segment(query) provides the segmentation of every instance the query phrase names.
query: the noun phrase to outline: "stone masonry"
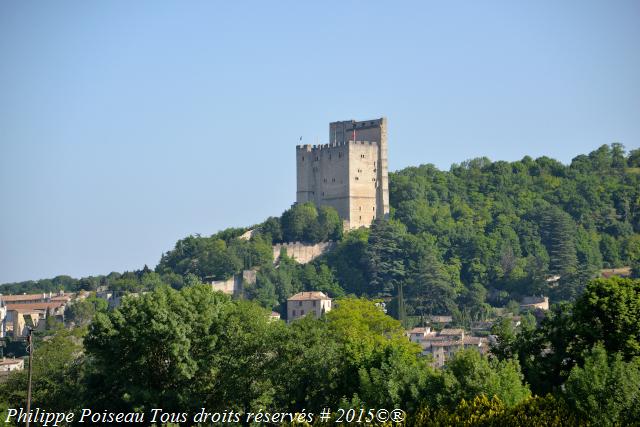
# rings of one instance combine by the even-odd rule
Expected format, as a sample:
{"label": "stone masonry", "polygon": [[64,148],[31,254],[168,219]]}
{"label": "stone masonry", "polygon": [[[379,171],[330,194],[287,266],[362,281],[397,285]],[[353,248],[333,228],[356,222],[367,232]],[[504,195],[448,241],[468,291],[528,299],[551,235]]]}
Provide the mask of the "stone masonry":
{"label": "stone masonry", "polygon": [[330,143],[321,145],[300,145],[296,147],[297,181],[297,203],[313,202],[319,206],[324,205],[334,207],[343,220],[345,230],[369,226],[374,219],[387,217],[389,212],[387,151],[387,122],[385,117],[380,119],[357,122],[353,120],[330,123]]}

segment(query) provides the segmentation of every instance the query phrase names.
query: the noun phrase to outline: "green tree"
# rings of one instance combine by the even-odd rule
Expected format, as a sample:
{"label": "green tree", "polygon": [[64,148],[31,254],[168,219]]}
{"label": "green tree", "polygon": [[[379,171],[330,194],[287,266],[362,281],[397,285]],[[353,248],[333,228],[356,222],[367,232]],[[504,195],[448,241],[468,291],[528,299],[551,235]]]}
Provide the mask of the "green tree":
{"label": "green tree", "polygon": [[[81,329],[72,330],[58,329],[53,335],[49,335],[46,340],[35,339],[34,349],[32,389],[32,408],[39,407],[48,411],[57,412],[73,411],[83,407],[82,397],[84,388],[82,380],[83,364],[82,337],[85,330]],[[20,371],[15,371],[8,376],[6,382],[0,384],[0,401],[5,400],[11,408],[24,407],[26,401],[27,385],[27,369]],[[26,361],[25,369],[30,362]]]}
{"label": "green tree", "polygon": [[371,287],[368,292],[369,295],[385,298],[390,298],[395,294],[394,314],[398,318],[402,318],[404,314],[397,309],[403,306],[398,303],[398,295],[406,275],[403,248],[403,241],[405,230],[402,224],[387,220],[379,219],[372,224],[365,256],[367,262],[369,282]]}
{"label": "green tree", "polygon": [[445,386],[442,391],[446,395],[441,399],[453,406],[463,399],[468,400],[483,394],[489,397],[496,396],[510,408],[532,395],[527,385],[523,383],[523,377],[517,360],[506,360],[500,361],[482,356],[477,350],[469,349],[457,352],[445,367],[444,382]]}
{"label": "green tree", "polygon": [[597,343],[602,342],[609,353],[621,353],[626,360],[640,355],[640,280],[627,279],[613,277],[608,279],[595,279],[588,284],[584,292],[576,302],[574,308],[574,318],[578,340],[574,346],[576,352],[587,350]]}
{"label": "green tree", "polygon": [[630,425],[633,421],[637,422],[640,418],[640,358],[636,358],[629,362],[624,362],[621,354],[616,353],[609,357],[603,346],[597,345],[584,357],[584,366],[573,368],[565,384],[565,395],[576,411],[595,425]]}
{"label": "green tree", "polygon": [[311,202],[301,204],[297,204],[282,214],[281,223],[283,238],[287,242],[302,241],[315,242],[321,237],[316,234],[319,233],[318,220],[318,213],[315,205]]}
{"label": "green tree", "polygon": [[199,408],[200,403],[211,390],[217,378],[216,362],[220,351],[220,337],[230,304],[229,297],[211,291],[210,287],[201,285],[186,287],[179,291],[164,287],[136,298],[126,298],[118,309],[108,313],[97,313],[85,341],[85,347],[91,363],[87,377],[88,397],[95,409],[103,409],[128,411],[137,410],[144,411],[155,407],[177,412]]}
{"label": "green tree", "polygon": [[78,326],[86,326],[90,323],[97,312],[104,312],[108,309],[108,304],[106,300],[94,296],[86,298],[85,300],[80,300],[68,305],[65,311],[65,317],[67,321],[72,321]]}

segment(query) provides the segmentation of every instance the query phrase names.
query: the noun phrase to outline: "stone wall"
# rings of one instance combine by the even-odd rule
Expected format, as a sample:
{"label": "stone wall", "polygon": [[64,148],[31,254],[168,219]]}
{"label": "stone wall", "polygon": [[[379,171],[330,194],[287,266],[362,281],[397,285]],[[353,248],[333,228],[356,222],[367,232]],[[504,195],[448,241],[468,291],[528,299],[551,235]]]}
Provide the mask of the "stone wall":
{"label": "stone wall", "polygon": [[300,242],[292,242],[290,243],[277,244],[273,246],[273,253],[274,263],[278,261],[282,249],[286,249],[287,256],[294,258],[299,264],[305,264],[329,251],[335,247],[335,242],[323,242],[315,244],[307,244]]}
{"label": "stone wall", "polygon": [[297,203],[313,202],[319,206],[332,206],[345,222],[345,229],[368,227],[375,218],[387,216],[389,211],[387,157],[387,136],[386,119],[381,119],[359,122],[353,121],[335,122],[330,124],[330,143],[321,145],[300,145],[296,147],[297,192],[296,197]]}
{"label": "stone wall", "polygon": [[257,269],[251,269],[249,270],[243,270],[242,273],[235,275],[226,280],[215,281],[211,281],[210,284],[213,290],[222,292],[229,295],[240,296],[244,290],[244,284],[255,284],[257,277]]}

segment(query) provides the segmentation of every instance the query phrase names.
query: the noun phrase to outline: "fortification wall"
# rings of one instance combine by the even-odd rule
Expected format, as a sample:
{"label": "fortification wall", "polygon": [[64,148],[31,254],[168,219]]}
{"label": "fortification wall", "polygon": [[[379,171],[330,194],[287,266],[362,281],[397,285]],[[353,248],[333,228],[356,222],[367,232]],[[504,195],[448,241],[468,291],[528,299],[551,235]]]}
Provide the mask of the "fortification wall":
{"label": "fortification wall", "polygon": [[273,254],[274,262],[278,261],[282,249],[286,249],[287,256],[294,258],[298,263],[305,264],[331,250],[335,247],[335,242],[323,242],[315,244],[307,244],[300,242],[292,242],[273,245]]}

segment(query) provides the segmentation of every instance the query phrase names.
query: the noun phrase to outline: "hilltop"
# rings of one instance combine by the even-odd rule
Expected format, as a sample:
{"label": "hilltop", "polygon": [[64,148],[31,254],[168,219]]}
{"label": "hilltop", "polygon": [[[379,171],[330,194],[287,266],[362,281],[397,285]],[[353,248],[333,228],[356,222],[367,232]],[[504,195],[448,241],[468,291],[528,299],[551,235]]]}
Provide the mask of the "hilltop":
{"label": "hilltop", "polygon": [[[553,302],[575,299],[588,280],[596,276],[602,268],[634,267],[633,274],[637,275],[640,259],[640,149],[626,153],[620,144],[611,144],[575,158],[568,166],[547,157],[509,162],[480,158],[453,165],[447,172],[430,165],[411,167],[389,174],[391,221],[375,221],[371,228],[343,233],[337,213],[331,208],[317,208],[311,204],[301,204],[252,227],[228,229],[209,236],[188,236],[163,255],[154,270],[145,267],[138,271],[75,279],[66,277],[1,285],[0,292],[7,293],[92,289],[102,286],[129,291],[155,288],[165,283],[177,289],[204,280],[221,280],[248,268],[258,269],[256,283],[245,288],[245,295],[268,308],[277,308],[293,293],[303,290],[323,290],[333,296],[352,294],[389,300],[392,314],[399,315],[394,303],[399,289],[403,288],[406,314],[414,315],[451,313],[459,317],[482,319],[493,310],[529,295],[548,295]],[[321,242],[327,240],[338,242],[334,250],[308,264],[302,265],[282,256],[276,268],[273,264],[272,244],[285,241]],[[248,241],[239,237],[249,229],[254,229]]]}

